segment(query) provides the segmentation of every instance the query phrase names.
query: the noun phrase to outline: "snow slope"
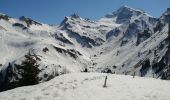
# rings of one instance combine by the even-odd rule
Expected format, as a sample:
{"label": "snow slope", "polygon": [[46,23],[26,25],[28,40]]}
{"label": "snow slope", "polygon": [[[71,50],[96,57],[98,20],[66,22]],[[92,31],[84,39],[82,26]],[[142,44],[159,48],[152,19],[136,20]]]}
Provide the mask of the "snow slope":
{"label": "snow slope", "polygon": [[[93,58],[96,60],[94,60],[97,64],[96,69],[99,68],[100,72],[102,68],[106,68],[114,66],[118,67],[116,68],[109,68],[114,70],[112,71],[121,74],[122,72],[122,74],[126,71],[131,73],[128,74],[132,74],[134,72],[132,71],[137,71],[141,69],[135,68],[134,67],[140,60],[143,61],[146,59],[150,59],[151,63],[153,62],[154,56],[153,51],[150,52],[152,53],[149,53],[149,50],[155,50],[161,43],[162,42],[167,38],[168,34],[167,35],[168,28],[167,24],[162,30],[161,32],[158,32],[154,34],[149,38],[140,44],[141,45],[136,46],[135,43],[131,42],[124,46],[120,47],[115,47],[113,48],[109,46],[112,45],[116,45],[111,43],[98,48],[99,52],[103,52],[103,54],[101,55],[96,55],[98,56]],[[160,58],[163,56],[167,49],[168,48],[163,48],[163,50],[158,51]],[[102,51],[100,48],[103,48]],[[123,64],[123,68],[122,66]],[[139,74],[140,76],[140,73]]]}
{"label": "snow slope", "polygon": [[0,93],[0,100],[114,100],[165,100],[169,100],[170,96],[169,92],[170,90],[170,82],[168,81],[163,81],[158,79],[146,78],[137,77],[133,78],[132,76],[117,75],[113,74],[108,75],[107,86],[108,87],[104,88],[103,87],[105,76],[108,74],[90,73],[76,73],[72,74],[68,74],[57,77],[53,79],[48,82],[39,84],[39,85],[30,86],[17,88],[13,90],[10,90],[3,92]]}

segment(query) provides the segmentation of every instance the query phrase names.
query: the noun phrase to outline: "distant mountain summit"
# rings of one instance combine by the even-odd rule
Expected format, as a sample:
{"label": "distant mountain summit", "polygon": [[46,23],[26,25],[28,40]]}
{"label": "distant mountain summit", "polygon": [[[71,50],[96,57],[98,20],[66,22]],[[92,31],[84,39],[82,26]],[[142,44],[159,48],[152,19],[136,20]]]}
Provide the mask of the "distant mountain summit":
{"label": "distant mountain summit", "polygon": [[123,6],[121,7],[116,11],[115,11],[112,13],[105,15],[106,18],[114,18],[116,23],[121,24],[129,23],[133,20],[137,18],[140,19],[137,17],[143,17],[148,16],[146,17],[154,18],[142,10],[140,9],[135,9],[127,6]]}

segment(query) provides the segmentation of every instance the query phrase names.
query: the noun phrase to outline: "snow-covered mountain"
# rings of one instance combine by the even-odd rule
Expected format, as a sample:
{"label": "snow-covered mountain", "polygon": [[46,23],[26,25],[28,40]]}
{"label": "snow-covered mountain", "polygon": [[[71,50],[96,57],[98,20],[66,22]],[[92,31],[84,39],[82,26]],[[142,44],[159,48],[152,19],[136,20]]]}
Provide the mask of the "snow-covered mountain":
{"label": "snow-covered mountain", "polygon": [[[131,8],[127,6],[124,6],[115,11],[112,13],[106,15],[97,21],[93,21],[89,19],[82,18],[76,14],[72,14],[71,16],[67,16],[59,25],[55,25],[51,26],[34,20],[23,16],[18,19],[16,19],[4,14],[0,14],[0,59],[0,90],[4,90],[9,89],[16,87],[23,86],[21,82],[25,74],[23,69],[21,69],[17,66],[26,66],[30,61],[32,65],[38,66],[38,77],[38,83],[50,80],[56,76],[63,74],[77,72],[102,72],[107,73],[126,74],[130,75],[135,74],[139,76],[156,77],[154,78],[170,79],[169,56],[170,28],[169,24],[170,20],[170,8],[165,11],[160,18],[155,18],[151,16],[142,10],[138,9]],[[28,76],[30,72],[34,72],[34,70],[29,70]],[[23,85],[32,85],[26,83]]]}

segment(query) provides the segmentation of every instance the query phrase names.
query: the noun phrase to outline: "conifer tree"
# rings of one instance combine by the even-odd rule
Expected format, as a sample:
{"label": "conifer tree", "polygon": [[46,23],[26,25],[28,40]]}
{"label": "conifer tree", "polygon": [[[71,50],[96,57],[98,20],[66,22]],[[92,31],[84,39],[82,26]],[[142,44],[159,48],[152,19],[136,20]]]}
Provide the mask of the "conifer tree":
{"label": "conifer tree", "polygon": [[39,79],[38,76],[38,75],[40,71],[38,67],[40,66],[37,64],[37,60],[35,59],[34,59],[36,55],[31,55],[30,51],[26,56],[25,54],[25,58],[27,58],[21,63],[23,64],[19,65],[15,64],[15,66],[18,72],[18,74],[20,74],[22,78],[19,79],[20,83],[21,86],[25,86],[30,85],[38,84]]}

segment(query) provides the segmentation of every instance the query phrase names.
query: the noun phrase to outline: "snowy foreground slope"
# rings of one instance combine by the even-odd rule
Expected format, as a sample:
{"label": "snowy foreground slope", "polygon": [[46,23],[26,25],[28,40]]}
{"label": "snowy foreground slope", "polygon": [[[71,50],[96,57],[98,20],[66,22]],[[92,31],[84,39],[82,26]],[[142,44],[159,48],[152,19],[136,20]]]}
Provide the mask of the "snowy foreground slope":
{"label": "snowy foreground slope", "polygon": [[17,88],[13,90],[9,90],[5,92],[1,92],[0,95],[0,100],[169,100],[170,96],[169,92],[170,90],[170,82],[157,79],[147,78],[136,77],[134,78],[131,76],[118,75],[112,74],[108,75],[107,87],[103,88],[104,81],[105,77],[108,74],[94,73],[76,73],[72,74],[66,74],[55,78],[47,82],[32,86],[23,87]]}

